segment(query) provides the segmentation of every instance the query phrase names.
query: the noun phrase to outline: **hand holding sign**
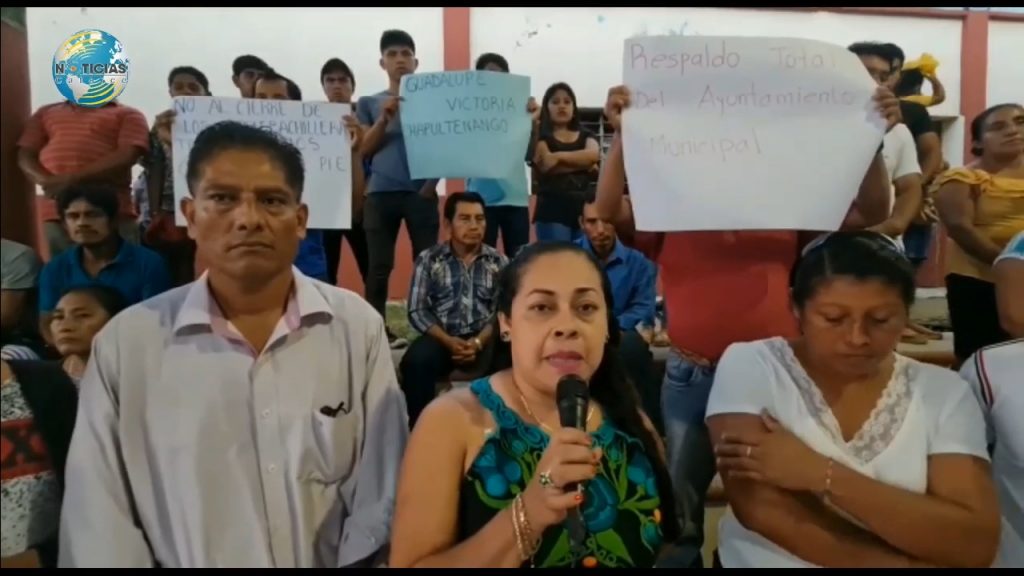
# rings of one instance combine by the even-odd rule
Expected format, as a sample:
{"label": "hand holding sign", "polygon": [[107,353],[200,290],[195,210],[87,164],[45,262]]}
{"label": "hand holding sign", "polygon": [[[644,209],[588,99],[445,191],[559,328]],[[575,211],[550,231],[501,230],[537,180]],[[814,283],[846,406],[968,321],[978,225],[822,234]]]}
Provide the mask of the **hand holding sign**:
{"label": "hand holding sign", "polygon": [[874,97],[878,111],[886,121],[886,133],[902,120],[902,115],[899,105],[899,100],[890,89],[880,85],[876,90]]}
{"label": "hand holding sign", "polygon": [[361,142],[365,131],[363,127],[359,122],[357,118],[351,115],[346,115],[342,117],[343,123],[348,131],[352,150],[356,150]]}
{"label": "hand holding sign", "polygon": [[175,117],[175,111],[172,109],[160,113],[156,118],[154,125],[157,137],[159,141],[168,147],[172,145],[172,129]]}
{"label": "hand holding sign", "polygon": [[381,113],[380,120],[386,124],[393,120],[398,111],[400,99],[398,96],[392,96],[385,100],[381,106]]}
{"label": "hand holding sign", "polygon": [[623,111],[630,106],[630,95],[627,87],[621,85],[610,88],[604,109],[604,113],[610,124],[616,133],[620,133],[622,124],[621,120]]}
{"label": "hand holding sign", "polygon": [[540,122],[541,108],[534,97],[530,97],[527,106],[527,110],[528,114],[530,114],[532,122],[536,125],[539,125]]}

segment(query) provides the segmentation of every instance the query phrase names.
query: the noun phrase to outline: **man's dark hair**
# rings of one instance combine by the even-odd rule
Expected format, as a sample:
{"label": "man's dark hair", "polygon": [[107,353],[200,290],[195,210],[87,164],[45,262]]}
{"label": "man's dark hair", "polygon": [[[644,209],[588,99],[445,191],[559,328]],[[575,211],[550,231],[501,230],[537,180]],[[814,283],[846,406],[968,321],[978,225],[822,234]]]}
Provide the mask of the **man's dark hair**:
{"label": "man's dark hair", "polygon": [[390,48],[402,47],[409,48],[414,54],[416,50],[415,44],[411,36],[406,32],[402,30],[393,29],[387,30],[382,34],[380,42],[380,52],[383,53]]}
{"label": "man's dark hair", "polygon": [[889,59],[895,67],[897,65],[901,68],[906,61],[905,54],[903,50],[898,45],[891,43],[887,43],[882,46],[889,52]]}
{"label": "man's dark hair", "polygon": [[296,191],[297,200],[301,200],[305,172],[301,152],[292,144],[274,132],[233,121],[221,121],[202,130],[196,138],[189,154],[186,173],[190,194],[194,194],[194,187],[198,181],[204,164],[219,153],[228,150],[252,150],[264,152],[273,159],[284,172],[286,183]]}
{"label": "man's dark hair", "polygon": [[288,78],[281,75],[271,68],[266,70],[260,78],[259,78],[254,86],[258,86],[259,82],[268,81],[283,81],[286,83],[289,100],[302,101],[302,93],[298,85]]}
{"label": "man's dark hair", "polygon": [[486,53],[479,56],[476,62],[475,67],[476,70],[484,70],[489,64],[493,64],[500,68],[503,71],[507,73],[510,71],[509,65],[506,59],[501,55],[494,53]]}
{"label": "man's dark hair", "polygon": [[915,296],[915,272],[911,263],[891,239],[879,233],[864,230],[832,233],[805,248],[805,252],[791,270],[790,279],[792,291],[791,296],[797,307],[802,308],[828,280],[841,276],[862,280],[877,280],[898,290],[908,311],[913,304]]}
{"label": "man's dark hair", "polygon": [[206,75],[196,68],[191,66],[180,66],[172,69],[168,76],[168,86],[170,87],[173,83],[176,76],[183,74],[193,76],[202,87],[207,94],[210,94],[209,83]]}
{"label": "man's dark hair", "polygon": [[588,205],[596,203],[597,199],[596,188],[588,188],[584,193],[584,205]]}
{"label": "man's dark hair", "polygon": [[265,71],[270,68],[268,64],[259,57],[252,55],[243,55],[236,58],[233,63],[232,66],[233,75],[237,77],[241,75],[245,70],[250,69]]}
{"label": "man's dark hair", "polygon": [[448,195],[444,207],[444,219],[450,222],[454,219],[458,204],[463,203],[478,204],[483,208],[487,207],[484,200],[478,193],[472,192],[457,192]]}
{"label": "man's dark hair", "polygon": [[[112,224],[116,223],[119,212],[119,200],[117,192],[112,188],[105,186],[90,184],[72,185],[58,196],[57,203],[58,213],[62,221],[71,204],[78,200],[82,200],[99,209],[108,217]],[[111,228],[116,231],[116,227]]]}
{"label": "man's dark hair", "polygon": [[876,42],[857,42],[848,47],[849,50],[858,56],[872,56],[877,57],[892,64],[893,58],[892,51],[884,44]]}
{"label": "man's dark hair", "polygon": [[354,75],[349,66],[342,60],[338,58],[331,58],[322,67],[320,75],[321,84],[323,84],[325,77],[329,74],[338,73],[348,78],[354,90],[356,83]]}

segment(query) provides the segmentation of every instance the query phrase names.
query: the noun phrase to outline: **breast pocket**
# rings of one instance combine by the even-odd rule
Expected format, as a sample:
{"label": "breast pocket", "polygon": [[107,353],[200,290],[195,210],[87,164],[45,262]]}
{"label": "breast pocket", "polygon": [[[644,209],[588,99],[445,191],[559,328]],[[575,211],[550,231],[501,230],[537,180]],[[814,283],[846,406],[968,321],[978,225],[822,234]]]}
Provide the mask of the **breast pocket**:
{"label": "breast pocket", "polygon": [[442,273],[434,273],[432,280],[432,285],[430,289],[429,300],[432,308],[438,315],[443,316],[447,315],[457,304],[457,300],[452,281],[450,277]]}
{"label": "breast pocket", "polygon": [[358,444],[361,440],[358,429],[360,419],[358,415],[349,413],[343,409],[333,416],[324,413],[323,409],[319,409],[311,415],[312,436],[315,449],[315,456],[312,468],[309,472],[313,479],[328,483],[340,481],[348,477],[354,467]]}

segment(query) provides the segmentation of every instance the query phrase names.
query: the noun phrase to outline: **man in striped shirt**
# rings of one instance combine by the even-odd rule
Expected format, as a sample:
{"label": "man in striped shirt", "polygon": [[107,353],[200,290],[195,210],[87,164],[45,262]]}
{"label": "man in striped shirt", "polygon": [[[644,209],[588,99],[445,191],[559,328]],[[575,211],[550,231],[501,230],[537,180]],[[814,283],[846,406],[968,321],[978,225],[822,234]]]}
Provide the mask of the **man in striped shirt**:
{"label": "man in striped shirt", "polygon": [[56,200],[61,192],[76,184],[86,183],[106,185],[117,191],[120,203],[120,217],[119,228],[121,237],[138,244],[139,234],[130,190],[132,166],[149,150],[149,126],[143,113],[114,101],[100,108],[83,107],[66,101],[44,106],[33,114],[18,141],[18,164],[30,180],[44,190],[41,216],[51,258],[71,247],[71,241],[61,223],[56,207]]}

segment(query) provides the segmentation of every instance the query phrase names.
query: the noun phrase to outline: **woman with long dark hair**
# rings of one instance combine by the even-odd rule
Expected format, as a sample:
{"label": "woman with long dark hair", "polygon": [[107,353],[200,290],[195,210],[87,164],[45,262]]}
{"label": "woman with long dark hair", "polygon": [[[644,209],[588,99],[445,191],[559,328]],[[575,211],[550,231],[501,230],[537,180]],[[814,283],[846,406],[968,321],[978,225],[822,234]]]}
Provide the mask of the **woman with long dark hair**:
{"label": "woman with long dark hair", "polygon": [[[420,416],[405,454],[392,531],[391,567],[653,567],[663,543],[678,538],[679,526],[663,450],[648,418],[642,413],[636,391],[624,375],[615,352],[618,341],[608,280],[593,257],[577,245],[551,242],[526,246],[503,272],[499,280],[495,329],[500,338],[491,341],[492,375],[436,399]],[[560,426],[556,401],[557,382],[569,373],[588,381],[591,398],[585,432]],[[573,546],[564,519],[578,506],[586,531],[582,546]],[[565,488],[572,483],[582,483],[582,493]]]}
{"label": "woman with long dark hair", "polygon": [[599,145],[595,136],[581,127],[575,93],[568,84],[561,82],[549,87],[542,98],[538,142],[534,157],[534,167],[537,173],[537,201],[534,214],[535,233],[539,241],[574,241],[582,236],[579,223],[586,191],[595,185],[600,155]]}

